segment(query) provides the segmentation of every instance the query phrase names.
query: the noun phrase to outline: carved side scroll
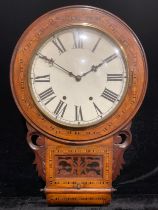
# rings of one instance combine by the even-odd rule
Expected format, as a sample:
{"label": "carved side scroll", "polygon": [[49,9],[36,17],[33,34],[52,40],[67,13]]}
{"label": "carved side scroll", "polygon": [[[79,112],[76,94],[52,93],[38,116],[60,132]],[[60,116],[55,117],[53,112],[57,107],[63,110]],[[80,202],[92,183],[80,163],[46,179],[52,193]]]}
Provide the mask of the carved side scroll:
{"label": "carved side scroll", "polygon": [[130,130],[131,126],[131,121],[126,127],[114,135],[114,139],[113,156],[113,181],[120,175],[120,171],[125,163],[124,158],[124,153],[130,144],[131,144],[132,140],[132,135]]}
{"label": "carved side scroll", "polygon": [[46,177],[45,172],[45,137],[39,133],[33,128],[28,124],[27,125],[28,130],[27,137],[27,141],[30,147],[33,151],[35,155],[35,159],[33,163],[34,164],[36,165],[36,169],[38,172],[38,176],[42,177],[42,178],[45,182]]}

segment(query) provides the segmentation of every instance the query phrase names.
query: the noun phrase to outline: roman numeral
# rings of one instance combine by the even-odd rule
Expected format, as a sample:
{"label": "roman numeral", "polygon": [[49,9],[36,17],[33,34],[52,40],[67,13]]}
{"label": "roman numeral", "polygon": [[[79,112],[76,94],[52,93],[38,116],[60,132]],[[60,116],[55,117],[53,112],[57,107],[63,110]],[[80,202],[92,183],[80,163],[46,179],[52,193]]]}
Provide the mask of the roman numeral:
{"label": "roman numeral", "polygon": [[73,34],[74,44],[73,49],[83,48],[83,40],[81,36],[81,32],[80,31],[77,31],[73,32]]}
{"label": "roman numeral", "polygon": [[50,82],[50,75],[45,75],[41,76],[38,76],[34,78],[34,82]]}
{"label": "roman numeral", "polygon": [[83,121],[83,116],[81,106],[75,106],[75,121]]}
{"label": "roman numeral", "polygon": [[54,112],[55,115],[57,116],[61,115],[59,116],[63,117],[67,106],[67,104],[60,100],[60,101],[57,106]]}
{"label": "roman numeral", "polygon": [[118,96],[117,94],[106,88],[105,89],[104,91],[101,95],[101,96],[110,101],[114,103],[116,100]]}
{"label": "roman numeral", "polygon": [[45,105],[46,105],[53,100],[56,96],[52,96],[55,94],[52,88],[48,88],[48,89],[39,94],[40,99],[41,101],[45,101]]}
{"label": "roman numeral", "polygon": [[122,81],[123,79],[123,74],[107,74],[107,81]]}
{"label": "roman numeral", "polygon": [[59,51],[60,54],[64,53],[65,51],[66,53],[66,50],[64,46],[58,36],[57,38],[52,40],[53,44],[56,46]]}
{"label": "roman numeral", "polygon": [[104,62],[108,63],[112,61],[113,60],[118,57],[117,54],[113,53],[115,54],[113,54],[105,59]]}
{"label": "roman numeral", "polygon": [[94,107],[97,114],[99,116],[103,114],[102,112],[94,102],[93,103]]}
{"label": "roman numeral", "polygon": [[96,49],[98,45],[101,40],[101,37],[99,37],[97,41],[92,50],[93,54]]}

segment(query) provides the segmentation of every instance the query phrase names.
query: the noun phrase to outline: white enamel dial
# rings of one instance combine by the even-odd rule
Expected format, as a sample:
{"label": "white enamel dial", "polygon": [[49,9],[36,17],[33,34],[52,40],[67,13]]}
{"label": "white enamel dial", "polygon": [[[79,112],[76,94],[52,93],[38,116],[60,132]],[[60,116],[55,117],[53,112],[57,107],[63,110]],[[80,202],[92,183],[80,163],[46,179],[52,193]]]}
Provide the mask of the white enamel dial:
{"label": "white enamel dial", "polygon": [[29,76],[29,83],[32,96],[36,104],[43,114],[51,120],[63,125],[73,127],[84,127],[96,124],[109,117],[119,106],[126,92],[128,80],[128,72],[123,54],[118,44],[107,35],[102,32],[91,27],[81,26],[75,26],[61,30],[51,36],[40,45],[34,56],[30,65]]}

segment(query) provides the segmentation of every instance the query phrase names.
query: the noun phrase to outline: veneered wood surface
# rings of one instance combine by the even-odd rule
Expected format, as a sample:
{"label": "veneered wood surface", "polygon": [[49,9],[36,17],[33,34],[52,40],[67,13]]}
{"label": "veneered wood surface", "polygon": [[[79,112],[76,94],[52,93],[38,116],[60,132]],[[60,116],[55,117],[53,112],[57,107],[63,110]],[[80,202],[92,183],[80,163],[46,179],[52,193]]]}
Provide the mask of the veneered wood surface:
{"label": "veneered wood surface", "polygon": [[[15,49],[11,64],[11,81],[12,91],[16,102],[21,112],[31,126],[31,132],[27,134],[29,140],[32,134],[35,130],[35,135],[39,133],[38,145],[36,146],[29,141],[28,142],[35,152],[37,161],[39,166],[39,175],[45,178],[46,173],[46,186],[45,191],[48,203],[57,204],[102,204],[109,203],[111,199],[112,185],[112,175],[114,180],[119,173],[121,167],[124,162],[123,155],[126,147],[130,144],[131,140],[130,126],[125,129],[125,125],[129,123],[138,110],[143,100],[145,94],[147,83],[147,66],[144,52],[137,38],[128,26],[115,16],[103,10],[91,7],[83,6],[75,6],[58,9],[50,12],[41,17],[37,20],[24,32]],[[61,29],[74,25],[79,25],[93,27],[98,29],[107,34],[119,44],[124,54],[127,65],[129,78],[127,92],[119,108],[106,120],[94,126],[83,128],[77,128],[65,127],[51,121],[42,114],[34,103],[29,89],[28,74],[30,62],[36,50],[42,42],[48,38],[52,34]],[[63,160],[72,171],[73,176],[68,177],[68,171],[66,173],[64,167],[59,168],[60,161],[58,160],[59,156],[62,160],[67,157],[68,161]],[[124,144],[120,144],[119,131],[120,130],[127,134],[127,140]],[[93,173],[89,173],[91,177],[85,176],[80,176],[81,173],[88,169],[93,170]],[[94,159],[94,155],[99,162],[95,161],[95,167],[92,167],[93,163],[89,162],[89,158]],[[60,175],[56,172],[61,168]],[[113,165],[113,160],[117,164]],[[101,173],[97,177],[96,173]],[[37,150],[40,146],[41,151]],[[67,174],[65,179],[64,173]],[[115,154],[113,157],[113,150]],[[102,172],[95,172],[101,170]]]}
{"label": "veneered wood surface", "polygon": [[[46,152],[46,184],[45,191],[48,203],[54,204],[58,203],[73,204],[102,204],[109,203],[111,199],[112,185],[112,176],[113,154],[113,137],[112,137],[101,142],[88,145],[82,145],[78,146],[74,145],[68,145],[55,142],[49,139],[45,138]],[[60,169],[58,159],[60,157],[65,157],[65,159],[61,159],[63,166],[61,172]],[[60,176],[57,174],[60,170]],[[91,173],[87,173],[90,169]]]}
{"label": "veneered wood surface", "polygon": [[[131,142],[131,133],[130,131],[131,123],[123,129],[112,137],[108,139],[102,141],[98,143],[94,143],[87,145],[81,144],[77,146],[70,144],[63,144],[55,142],[40,134],[29,125],[27,125],[28,129],[27,139],[30,147],[34,151],[35,155],[35,159],[34,164],[36,164],[37,169],[39,176],[41,176],[46,183],[46,186],[44,190],[47,196],[47,202],[53,204],[85,204],[102,204],[109,203],[111,199],[111,194],[114,190],[112,187],[112,181],[114,181],[120,173],[120,171],[125,163],[123,156],[125,151]],[[32,138],[35,134],[37,137],[36,144],[33,145]],[[126,138],[123,141],[120,134],[124,134]],[[60,162],[63,162],[61,166],[58,159],[60,157]],[[94,167],[91,165],[95,162]],[[75,157],[76,161],[73,161]],[[86,158],[88,160],[86,163]],[[93,160],[97,159],[97,161]]]}
{"label": "veneered wood surface", "polygon": [[[88,142],[93,141],[98,141],[115,133],[126,125],[134,116],[141,104],[145,94],[147,82],[147,66],[143,50],[138,40],[131,30],[119,19],[113,15],[102,10],[90,7],[82,6],[76,6],[72,7],[68,7],[52,11],[37,19],[25,32],[19,41],[15,49],[11,65],[11,84],[14,97],[18,107],[28,122],[35,128],[49,138],[51,138],[57,141],[64,142],[75,141],[76,145],[80,141]],[[51,121],[40,112],[33,101],[30,92],[28,84],[28,73],[30,61],[40,43],[44,41],[51,34],[65,27],[71,26],[72,25],[88,25],[96,28],[106,33],[114,39],[119,44],[125,55],[128,67],[129,75],[129,80],[128,89],[123,101],[120,106],[115,112],[115,113],[106,120],[94,126],[83,128],[77,128],[77,129],[65,127]]]}
{"label": "veneered wood surface", "polygon": [[[112,152],[113,152],[112,172],[112,181],[113,181],[120,175],[120,171],[125,163],[123,155],[126,150],[131,143],[132,139],[131,130],[130,132],[131,123],[130,123],[112,137],[114,138],[113,148]],[[36,165],[36,168],[38,172],[38,174],[45,182],[46,180],[46,174],[45,170],[46,160],[46,148],[45,139],[46,137],[41,134],[33,128],[28,124],[27,125],[28,130],[27,137],[27,141],[30,147],[33,151],[35,155],[35,159],[33,163],[34,164]],[[36,141],[34,144],[32,140],[33,136],[36,136]],[[121,137],[120,134],[124,134],[124,141]],[[84,146],[81,141],[80,147]],[[101,166],[104,167],[104,165]],[[70,146],[72,145],[71,143]],[[64,154],[63,152],[62,155]]]}

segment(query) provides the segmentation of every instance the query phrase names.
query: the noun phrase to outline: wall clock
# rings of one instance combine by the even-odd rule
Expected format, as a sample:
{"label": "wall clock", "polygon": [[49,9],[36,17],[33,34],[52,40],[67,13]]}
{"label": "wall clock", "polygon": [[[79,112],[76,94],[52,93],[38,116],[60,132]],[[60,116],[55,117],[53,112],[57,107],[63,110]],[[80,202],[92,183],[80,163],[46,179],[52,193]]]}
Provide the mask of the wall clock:
{"label": "wall clock", "polygon": [[71,6],[57,9],[49,12],[38,19],[26,30],[18,42],[13,55],[11,65],[11,85],[14,98],[19,109],[27,121],[28,132],[27,136],[27,140],[30,146],[35,153],[35,162],[37,166],[38,173],[46,182],[44,190],[48,204],[108,204],[111,200],[111,194],[114,190],[112,186],[112,181],[116,179],[124,163],[123,155],[125,150],[131,142],[131,135],[130,128],[132,119],[138,110],[143,100],[145,94],[147,83],[147,67],[145,55],[142,47],[136,36],[128,26],[116,16],[104,10],[92,7],[79,5],[81,6]]}

